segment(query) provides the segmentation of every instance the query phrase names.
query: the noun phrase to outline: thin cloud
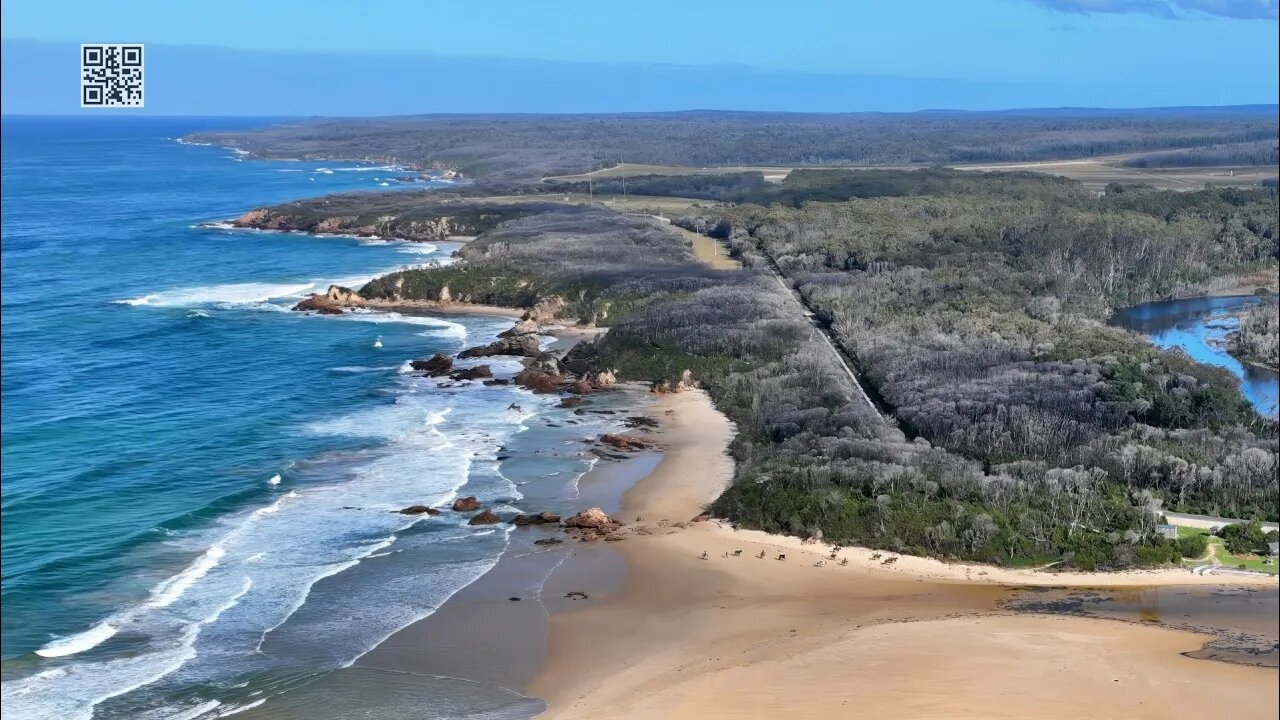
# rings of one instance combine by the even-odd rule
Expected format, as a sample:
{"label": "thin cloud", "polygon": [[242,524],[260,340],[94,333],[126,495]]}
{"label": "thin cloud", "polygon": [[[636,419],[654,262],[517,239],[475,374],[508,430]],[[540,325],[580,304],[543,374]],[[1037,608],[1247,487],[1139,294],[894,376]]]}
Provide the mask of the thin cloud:
{"label": "thin cloud", "polygon": [[1028,0],[1036,4],[1059,12],[1083,14],[1143,14],[1172,19],[1187,19],[1199,16],[1211,16],[1236,19],[1263,20],[1273,20],[1280,16],[1280,0]]}

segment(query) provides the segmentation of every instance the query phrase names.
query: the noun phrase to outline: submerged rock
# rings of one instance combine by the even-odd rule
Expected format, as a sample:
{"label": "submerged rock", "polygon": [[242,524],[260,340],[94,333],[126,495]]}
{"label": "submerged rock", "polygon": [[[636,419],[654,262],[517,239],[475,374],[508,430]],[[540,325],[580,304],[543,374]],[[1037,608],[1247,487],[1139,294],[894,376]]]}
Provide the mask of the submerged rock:
{"label": "submerged rock", "polygon": [[586,401],[583,397],[575,395],[563,398],[559,404],[559,407],[564,408],[574,408],[581,405]]}
{"label": "submerged rock", "polygon": [[429,516],[434,516],[439,514],[439,510],[423,505],[413,505],[397,511],[401,514],[410,515],[416,515],[425,514]]}

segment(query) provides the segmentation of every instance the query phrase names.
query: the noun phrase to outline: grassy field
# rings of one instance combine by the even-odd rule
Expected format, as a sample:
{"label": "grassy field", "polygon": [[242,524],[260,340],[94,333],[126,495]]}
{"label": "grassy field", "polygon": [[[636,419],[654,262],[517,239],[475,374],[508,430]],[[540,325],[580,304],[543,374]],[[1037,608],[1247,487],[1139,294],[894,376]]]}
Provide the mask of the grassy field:
{"label": "grassy field", "polygon": [[[1280,568],[1273,562],[1266,564],[1263,557],[1255,555],[1233,555],[1226,550],[1222,538],[1210,535],[1208,531],[1203,529],[1181,526],[1177,529],[1179,538],[1200,535],[1208,536],[1209,550],[1210,557],[1215,559],[1225,566],[1233,568],[1237,568],[1243,565],[1244,569],[1272,574],[1280,573]],[[1206,561],[1206,557],[1199,559],[1184,559],[1184,565],[1199,565]]]}
{"label": "grassy field", "polygon": [[1273,167],[1200,167],[1151,169],[1126,167],[1121,164],[1133,155],[1125,155],[1087,159],[1045,162],[969,165],[954,165],[954,169],[980,171],[1028,171],[1049,173],[1077,180],[1090,189],[1101,190],[1109,183],[1144,184],[1163,189],[1185,190],[1200,189],[1207,185],[1220,186],[1252,186],[1267,178],[1275,178],[1280,171]]}
{"label": "grassy field", "polygon": [[[712,201],[675,197],[631,195],[627,196],[577,193],[537,196],[538,201],[561,202],[568,204],[598,204],[618,212],[629,213],[659,214],[668,216],[687,212],[696,205],[713,206],[718,203]],[[528,195],[511,195],[507,196],[489,196],[484,198],[484,202],[509,203],[527,202],[531,199]]]}
{"label": "grassy field", "polygon": [[[1142,184],[1164,189],[1187,190],[1200,189],[1206,186],[1252,186],[1267,178],[1280,176],[1280,167],[1239,166],[1167,168],[1127,168],[1122,163],[1140,154],[1127,154],[1084,159],[1015,163],[965,164],[948,166],[956,169],[985,172],[1006,171],[1028,171],[1049,173],[1077,180],[1090,189],[1101,190],[1109,183]],[[588,173],[548,177],[543,180],[584,181],[590,178],[598,179],[650,175],[722,174],[758,171],[763,173],[767,181],[780,182],[793,170],[801,167],[755,166],[729,166],[697,167],[670,165],[633,164],[627,163],[605,168]],[[821,166],[809,169],[910,169],[910,166]]]}
{"label": "grassy field", "polygon": [[795,167],[753,166],[720,166],[702,167],[623,163],[590,172],[572,175],[551,176],[542,179],[573,182],[578,181],[585,181],[592,178],[597,179],[640,176],[647,175],[666,175],[671,176],[709,174],[731,174],[756,171],[762,172],[767,181],[780,182]]}

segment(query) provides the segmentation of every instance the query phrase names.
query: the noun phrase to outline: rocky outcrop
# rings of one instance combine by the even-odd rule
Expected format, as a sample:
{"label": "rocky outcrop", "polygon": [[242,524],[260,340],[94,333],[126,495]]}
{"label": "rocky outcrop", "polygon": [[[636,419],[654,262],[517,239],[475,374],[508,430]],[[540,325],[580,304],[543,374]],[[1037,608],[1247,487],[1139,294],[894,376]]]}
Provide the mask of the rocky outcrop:
{"label": "rocky outcrop", "polygon": [[580,396],[570,396],[562,399],[558,406],[561,408],[574,408],[582,405],[586,400]]}
{"label": "rocky outcrop", "polygon": [[514,382],[518,385],[537,393],[553,393],[557,392],[561,383],[560,376],[544,372],[527,367],[514,377]]}
{"label": "rocky outcrop", "polygon": [[434,376],[438,376],[446,374],[453,368],[453,360],[451,356],[442,353],[438,353],[426,360],[413,360],[410,364],[411,368],[417,371],[424,371]]}
{"label": "rocky outcrop", "polygon": [[697,386],[691,371],[687,369],[682,372],[680,380],[676,381],[666,381],[655,383],[652,389],[656,393],[682,392],[680,391],[695,389]]}
{"label": "rocky outcrop", "polygon": [[490,366],[488,365],[480,365],[478,366],[462,369],[450,375],[450,378],[454,380],[472,380],[489,378],[493,377]]}
{"label": "rocky outcrop", "polygon": [[545,511],[537,514],[519,514],[511,520],[511,524],[519,526],[524,526],[560,523],[561,517],[557,514]]}
{"label": "rocky outcrop", "polygon": [[414,217],[395,212],[378,215],[369,214],[355,215],[323,215],[324,210],[318,207],[299,207],[282,206],[251,210],[230,223],[239,228],[324,234],[335,234],[391,238],[419,242],[437,242],[446,240],[452,236],[469,234],[470,227],[459,227],[456,218],[450,215],[431,217]]}
{"label": "rocky outcrop", "polygon": [[568,528],[574,528],[597,529],[610,524],[618,525],[622,524],[608,516],[600,507],[592,507],[578,513],[565,520],[563,524]]}
{"label": "rocky outcrop", "polygon": [[534,335],[523,335],[513,337],[503,338],[484,346],[473,347],[463,351],[457,356],[461,359],[499,355],[507,355],[527,357],[536,357],[541,354],[538,337]]}
{"label": "rocky outcrop", "polygon": [[291,309],[295,311],[308,312],[314,312],[324,315],[339,315],[343,314],[342,308],[327,300],[324,296],[318,294],[314,294],[299,302]]}
{"label": "rocky outcrop", "polygon": [[540,326],[538,322],[533,320],[522,320],[511,328],[498,334],[499,338],[518,337],[516,336],[535,334],[539,332]]}
{"label": "rocky outcrop", "polygon": [[622,450],[644,450],[652,448],[654,445],[653,441],[629,435],[611,433],[607,433],[600,436],[599,440],[603,443]]}
{"label": "rocky outcrop", "polygon": [[590,382],[581,379],[572,382],[565,388],[567,392],[578,395],[583,395],[592,392],[593,388]]}
{"label": "rocky outcrop", "polygon": [[549,353],[542,353],[529,363],[526,367],[534,369],[548,374],[561,375],[561,370],[559,360],[553,355]]}
{"label": "rocky outcrop", "polygon": [[474,495],[455,499],[451,507],[454,512],[467,512],[477,510],[482,507],[480,503]]}
{"label": "rocky outcrop", "polygon": [[576,514],[562,522],[566,532],[580,540],[591,540],[601,538],[609,539],[622,527],[622,523],[615,519],[610,517],[601,509],[597,507],[593,507]]}
{"label": "rocky outcrop", "polygon": [[468,525],[473,526],[495,524],[500,521],[499,517],[491,510],[486,508],[482,511],[468,520]]}
{"label": "rocky outcrop", "polygon": [[348,288],[335,285],[331,285],[324,295],[327,300],[335,304],[348,307],[355,306],[360,306],[365,304],[364,298],[354,291]]}
{"label": "rocky outcrop", "polygon": [[567,302],[561,297],[557,295],[552,295],[540,299],[535,305],[524,313],[522,320],[532,321],[536,323],[542,323],[549,322],[557,318],[560,312],[567,306]]}
{"label": "rocky outcrop", "polygon": [[348,288],[331,285],[324,294],[313,294],[298,303],[292,309],[296,311],[312,311],[321,314],[342,314],[342,307],[357,307],[365,305],[365,300],[357,293]]}
{"label": "rocky outcrop", "polygon": [[397,511],[401,514],[410,515],[418,515],[425,514],[429,516],[434,516],[439,514],[439,510],[423,505],[412,505]]}

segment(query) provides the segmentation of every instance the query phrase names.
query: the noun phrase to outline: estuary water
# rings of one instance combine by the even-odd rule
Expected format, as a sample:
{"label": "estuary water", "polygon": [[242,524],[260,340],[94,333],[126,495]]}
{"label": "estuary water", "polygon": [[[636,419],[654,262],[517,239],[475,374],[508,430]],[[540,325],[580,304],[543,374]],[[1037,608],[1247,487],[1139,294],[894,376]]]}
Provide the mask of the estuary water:
{"label": "estuary water", "polygon": [[1242,308],[1260,303],[1260,299],[1254,296],[1232,296],[1176,300],[1147,303],[1118,311],[1110,323],[1147,335],[1159,347],[1181,349],[1197,361],[1227,369],[1240,380],[1241,392],[1261,413],[1275,418],[1280,402],[1280,379],[1275,372],[1240,362],[1225,350],[1226,336],[1238,326],[1236,314]]}
{"label": "estuary water", "polygon": [[[549,397],[476,383],[444,383],[408,372],[407,360],[489,341],[512,321],[484,316],[431,317],[367,312],[326,318],[288,311],[299,298],[335,283],[353,287],[390,269],[447,261],[456,246],[201,228],[264,204],[339,191],[388,191],[401,170],[335,163],[245,161],[234,150],[177,143],[183,134],[204,129],[262,126],[265,119],[87,119],[5,118],[3,125],[3,703],[6,718],[213,718],[261,704],[350,663],[395,631],[425,616],[492,567],[508,543],[508,527],[471,528],[458,516],[412,517],[394,512],[410,504],[443,504],[461,492],[499,510],[514,507],[526,482],[542,483],[541,495],[570,494],[591,462],[582,440],[607,426],[605,415],[572,416]],[[465,717],[468,701],[441,696],[415,717]],[[514,359],[492,359],[498,378],[519,371]]]}

